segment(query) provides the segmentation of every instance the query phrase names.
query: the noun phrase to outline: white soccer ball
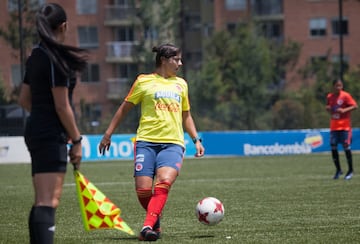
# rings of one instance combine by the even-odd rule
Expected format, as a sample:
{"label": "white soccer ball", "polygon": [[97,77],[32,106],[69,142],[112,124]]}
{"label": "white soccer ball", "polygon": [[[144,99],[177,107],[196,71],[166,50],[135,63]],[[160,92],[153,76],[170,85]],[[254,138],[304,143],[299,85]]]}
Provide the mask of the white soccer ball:
{"label": "white soccer ball", "polygon": [[202,223],[206,225],[215,225],[222,221],[225,212],[224,207],[221,201],[213,197],[206,197],[199,201],[196,206],[196,216],[198,220]]}

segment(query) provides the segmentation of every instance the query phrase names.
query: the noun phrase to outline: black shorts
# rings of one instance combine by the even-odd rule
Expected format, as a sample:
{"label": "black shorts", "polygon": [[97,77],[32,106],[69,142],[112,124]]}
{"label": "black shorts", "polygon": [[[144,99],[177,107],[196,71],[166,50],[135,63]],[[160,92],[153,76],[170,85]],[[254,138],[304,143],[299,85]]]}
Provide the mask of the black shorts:
{"label": "black shorts", "polygon": [[32,175],[39,173],[65,172],[66,172],[68,152],[67,145],[65,144],[56,144],[52,143],[50,144],[44,145],[40,147],[34,147],[29,150],[31,158]]}
{"label": "black shorts", "polygon": [[40,123],[32,120],[30,115],[27,121],[25,128],[25,142],[31,157],[32,175],[39,173],[47,173],[66,172],[68,157],[67,138],[66,134],[61,127],[56,124],[52,123],[44,125],[44,122]]}
{"label": "black shorts", "polygon": [[66,172],[68,157],[67,136],[63,133],[59,133],[45,138],[35,138],[29,135],[25,132],[25,142],[31,157],[32,175],[40,173]]}

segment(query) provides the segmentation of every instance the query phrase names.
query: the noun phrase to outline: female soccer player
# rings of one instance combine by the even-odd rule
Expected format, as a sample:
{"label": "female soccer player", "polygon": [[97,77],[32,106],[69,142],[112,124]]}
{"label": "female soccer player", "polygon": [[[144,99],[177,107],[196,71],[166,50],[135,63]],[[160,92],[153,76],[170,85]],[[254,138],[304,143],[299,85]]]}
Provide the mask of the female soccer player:
{"label": "female soccer player", "polygon": [[[35,193],[35,201],[29,215],[30,244],[52,244],[54,239],[55,223],[55,211],[59,204],[67,163],[68,154],[72,163],[78,168],[82,157],[81,137],[70,102],[73,89],[75,85],[71,75],[76,71],[81,71],[86,65],[85,50],[63,44],[68,23],[66,14],[63,8],[59,4],[50,3],[42,6],[36,14],[36,27],[41,41],[33,50],[27,61],[25,75],[19,98],[19,104],[30,113],[25,130],[25,142],[30,153],[33,185]],[[70,139],[73,144],[68,153],[67,144]]]}
{"label": "female soccer player", "polygon": [[160,237],[160,216],[167,200],[170,188],[174,183],[179,173],[183,161],[184,147],[184,137],[183,126],[195,143],[196,151],[196,157],[202,157],[204,153],[204,148],[198,135],[190,110],[188,95],[188,87],[186,81],[175,75],[182,65],[180,49],[171,44],[164,44],[153,48],[153,52],[156,52],[156,68],[153,74],[142,74],[138,76],[127,96],[116,112],[99,145],[100,152],[104,153],[105,149],[109,150],[111,142],[111,136],[116,128],[130,110],[137,104],[141,104],[141,115],[136,137],[134,173],[136,191],[139,202],[146,211],[146,216],[138,240],[155,241]]}
{"label": "female soccer player", "polygon": [[343,179],[347,180],[351,179],[353,175],[352,153],[351,150],[351,119],[350,115],[353,110],[357,108],[357,104],[351,95],[347,92],[343,91],[343,84],[342,80],[338,79],[333,81],[333,92],[327,95],[327,99],[326,110],[330,113],[331,117],[330,122],[330,142],[333,162],[334,162],[336,169],[333,179],[338,179],[342,173],[339,157],[338,148],[338,144],[341,144],[344,150],[348,165],[348,171]]}

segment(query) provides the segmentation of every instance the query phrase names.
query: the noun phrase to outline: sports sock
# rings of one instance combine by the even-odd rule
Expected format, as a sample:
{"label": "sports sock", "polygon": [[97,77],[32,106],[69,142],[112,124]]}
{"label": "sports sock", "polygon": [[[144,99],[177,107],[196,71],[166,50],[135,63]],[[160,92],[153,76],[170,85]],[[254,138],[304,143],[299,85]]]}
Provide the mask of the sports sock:
{"label": "sports sock", "polygon": [[171,184],[167,182],[160,182],[155,185],[154,189],[154,193],[148,205],[146,217],[143,226],[153,226],[160,216],[163,209],[168,198],[168,194],[171,186]]}
{"label": "sports sock", "polygon": [[34,205],[31,209],[29,216],[28,222],[29,234],[30,240],[30,244],[36,244],[35,238],[34,235],[34,231],[32,227],[33,218],[34,214],[33,215],[34,211]]}
{"label": "sports sock", "polygon": [[152,196],[152,188],[144,188],[140,189],[136,189],[137,196],[140,203],[145,210],[147,210],[148,205],[150,200]]}
{"label": "sports sock", "polygon": [[46,206],[34,206],[31,210],[29,220],[30,240],[31,244],[52,244],[54,240],[55,224],[55,208],[50,207]]}
{"label": "sports sock", "polygon": [[332,154],[332,158],[335,165],[337,171],[341,171],[341,169],[339,159],[339,155],[338,150],[331,149],[333,150],[331,150]]}
{"label": "sports sock", "polygon": [[346,148],[345,153],[348,165],[348,171],[351,172],[353,171],[352,156],[352,154],[351,150],[347,149]]}

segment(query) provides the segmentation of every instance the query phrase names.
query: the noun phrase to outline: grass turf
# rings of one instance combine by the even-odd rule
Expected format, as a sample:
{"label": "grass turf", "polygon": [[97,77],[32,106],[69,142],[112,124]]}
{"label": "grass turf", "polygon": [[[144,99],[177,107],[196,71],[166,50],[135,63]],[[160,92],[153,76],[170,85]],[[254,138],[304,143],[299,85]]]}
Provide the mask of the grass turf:
{"label": "grass turf", "polygon": [[[185,159],[181,174],[171,190],[168,202],[163,213],[162,224],[163,234],[157,243],[358,243],[360,239],[360,196],[359,192],[360,178],[356,173],[351,181],[331,180],[335,171],[329,154],[314,154],[310,155],[222,158]],[[0,165],[0,219],[0,244],[28,243],[27,217],[33,200],[33,193],[30,174],[30,164],[17,164],[13,165]],[[122,219],[138,234],[145,214],[136,199],[132,174],[132,161],[105,162],[87,162],[82,164],[81,172],[110,199],[122,209]],[[86,232],[83,228],[72,172],[69,165],[60,205],[57,211],[55,243],[67,244],[94,243],[138,243],[137,236],[132,236],[117,230],[98,230]],[[206,196],[212,196],[221,200],[225,207],[225,219],[217,226],[205,226],[196,220],[194,212],[197,201]],[[344,172],[348,169],[345,160],[341,157]],[[358,155],[354,155],[355,169]]]}

